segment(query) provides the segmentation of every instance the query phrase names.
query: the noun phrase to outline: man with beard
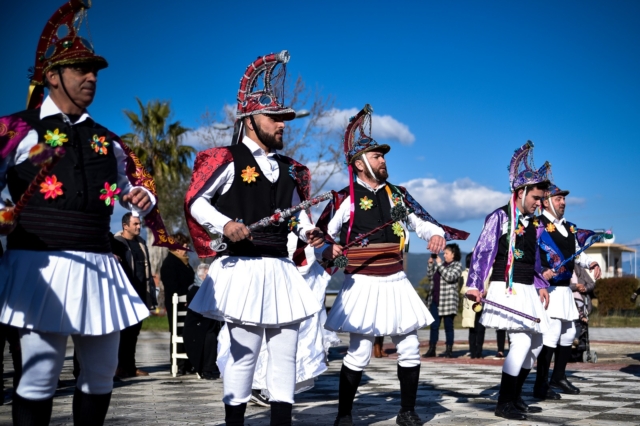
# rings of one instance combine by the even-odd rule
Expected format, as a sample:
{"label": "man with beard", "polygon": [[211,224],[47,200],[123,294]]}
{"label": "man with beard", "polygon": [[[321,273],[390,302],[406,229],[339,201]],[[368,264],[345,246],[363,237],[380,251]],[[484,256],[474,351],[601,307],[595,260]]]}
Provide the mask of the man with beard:
{"label": "man with beard", "polygon": [[[328,330],[350,333],[349,350],[343,361],[340,377],[338,414],[334,425],[344,426],[353,424],[352,415],[353,402],[365,367],[369,364],[375,337],[389,335],[398,350],[398,375],[401,391],[401,407],[395,423],[406,426],[423,425],[415,409],[420,367],[420,357],[417,330],[431,323],[432,317],[403,271],[403,253],[408,247],[409,228],[415,230],[418,236],[428,242],[428,249],[435,254],[444,248],[446,239],[465,239],[469,234],[440,225],[418,204],[404,188],[387,182],[388,174],[385,156],[390,150],[389,145],[380,145],[365,132],[366,125],[370,128],[372,108],[368,105],[350,120],[345,133],[344,148],[349,171],[350,186],[336,193],[317,223],[331,244],[321,249],[323,258],[330,260],[345,254],[348,260],[345,270],[345,280],[328,316],[325,326]],[[411,212],[405,221],[398,221],[366,237],[363,236],[390,221],[392,206],[402,205]],[[359,242],[347,251],[342,246],[354,240]]]}
{"label": "man with beard", "polygon": [[[230,335],[230,358],[225,367],[223,400],[225,405],[225,420],[227,425],[242,425],[262,341],[265,336],[269,353],[267,385],[270,396],[271,425],[290,425],[296,378],[296,353],[299,323],[320,311],[321,306],[288,256],[287,239],[288,232],[295,232],[302,241],[321,247],[322,239],[304,211],[293,217],[289,221],[250,232],[247,226],[282,209],[296,205],[309,197],[310,175],[306,167],[275,152],[283,147],[285,121],[295,119],[295,111],[282,105],[285,65],[289,59],[288,51],[260,57],[247,68],[240,85],[235,132],[231,147],[213,148],[199,153],[195,161],[192,181],[186,197],[185,212],[196,251],[200,257],[216,256],[202,285],[190,305],[190,309],[207,317],[227,322]],[[260,77],[263,81],[263,90],[255,90]]]}
{"label": "man with beard", "polygon": [[513,193],[509,203],[488,215],[477,243],[473,251],[467,286],[467,298],[480,303],[485,281],[491,271],[490,284],[486,299],[532,317],[541,318],[539,323],[485,303],[480,321],[485,327],[508,331],[510,340],[510,350],[504,362],[498,400],[494,415],[513,420],[526,420],[526,413],[541,412],[540,407],[528,406],[521,397],[523,385],[542,347],[542,335],[548,328],[545,306],[548,302],[547,282],[541,277],[540,258],[537,242],[542,229],[533,216],[549,186],[547,175],[548,163],[539,170],[535,170],[529,160],[532,155],[533,144],[528,142],[513,153],[510,165],[510,185]]}
{"label": "man with beard", "polygon": [[[601,270],[598,264],[590,259],[585,252],[557,269],[564,260],[574,255],[594,232],[578,229],[576,225],[567,221],[564,217],[566,205],[565,197],[570,193],[566,190],[562,190],[555,185],[551,185],[548,196],[543,201],[543,214],[537,218],[545,229],[540,238],[540,254],[544,277],[550,282],[548,315],[550,319],[548,331],[543,334],[543,347],[538,359],[536,382],[534,388],[534,397],[541,399],[560,399],[560,395],[550,388],[560,389],[563,393],[579,394],[580,390],[566,379],[566,365],[571,358],[572,346],[576,333],[575,322],[579,317],[570,286],[575,264],[593,270],[596,280],[600,278]],[[555,351],[554,371],[548,384],[548,376],[550,364]]]}
{"label": "man with beard", "polygon": [[[106,60],[94,53],[91,43],[78,35],[80,22],[84,22],[89,1],[71,0],[58,9],[48,21],[39,39],[26,110],[0,119],[0,192],[7,184],[15,209],[0,201],[0,233],[7,234],[7,251],[0,260],[0,322],[19,328],[24,373],[12,400],[13,425],[47,425],[51,418],[53,399],[65,358],[68,337],[72,337],[81,368],[73,398],[72,410],[74,425],[102,425],[108,410],[117,362],[120,331],[138,323],[149,315],[148,309],[136,293],[113,254],[109,233],[111,216],[117,201],[143,215],[154,235],[166,232],[155,207],[154,183],[137,159],[117,136],[93,120],[87,109],[94,101],[98,72],[108,66]],[[62,158],[47,172],[29,160],[33,154],[51,149],[65,152]]]}

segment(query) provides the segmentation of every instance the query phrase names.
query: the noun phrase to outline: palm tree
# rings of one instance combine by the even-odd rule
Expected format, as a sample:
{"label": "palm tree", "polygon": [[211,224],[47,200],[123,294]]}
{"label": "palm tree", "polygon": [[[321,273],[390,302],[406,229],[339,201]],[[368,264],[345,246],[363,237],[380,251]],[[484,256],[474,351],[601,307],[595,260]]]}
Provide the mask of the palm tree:
{"label": "palm tree", "polygon": [[139,98],[136,98],[140,111],[140,116],[131,110],[124,110],[125,115],[129,118],[133,133],[129,133],[122,136],[123,141],[131,147],[142,163],[157,181],[168,180],[177,180],[190,176],[191,170],[189,163],[192,157],[197,152],[195,148],[181,143],[189,129],[181,125],[179,121],[168,123],[171,114],[170,103],[166,101],[153,100],[144,105]]}
{"label": "palm tree", "polygon": [[[156,182],[158,201],[166,227],[171,233],[186,229],[183,211],[183,202],[191,174],[190,164],[193,157],[197,152],[195,148],[183,144],[183,140],[189,129],[181,125],[179,121],[169,123],[171,115],[170,102],[166,101],[153,100],[144,105],[140,99],[136,98],[140,110],[139,114],[129,110],[124,110],[125,115],[129,118],[133,132],[123,135],[122,139],[135,153]],[[147,236],[147,243],[150,253],[150,261],[153,273],[158,273],[160,265],[168,251],[152,246],[153,238],[148,231]]]}

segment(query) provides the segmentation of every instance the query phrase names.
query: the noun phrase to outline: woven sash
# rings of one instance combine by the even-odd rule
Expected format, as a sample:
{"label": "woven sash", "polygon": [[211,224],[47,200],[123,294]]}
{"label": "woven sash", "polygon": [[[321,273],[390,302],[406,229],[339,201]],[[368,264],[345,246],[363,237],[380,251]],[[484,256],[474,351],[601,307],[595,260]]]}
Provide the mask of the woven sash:
{"label": "woven sash", "polygon": [[403,270],[403,258],[398,243],[378,243],[372,244],[365,247],[353,247],[349,249],[348,254],[349,263],[345,270],[345,274],[357,274],[379,276],[387,276],[399,272]]}

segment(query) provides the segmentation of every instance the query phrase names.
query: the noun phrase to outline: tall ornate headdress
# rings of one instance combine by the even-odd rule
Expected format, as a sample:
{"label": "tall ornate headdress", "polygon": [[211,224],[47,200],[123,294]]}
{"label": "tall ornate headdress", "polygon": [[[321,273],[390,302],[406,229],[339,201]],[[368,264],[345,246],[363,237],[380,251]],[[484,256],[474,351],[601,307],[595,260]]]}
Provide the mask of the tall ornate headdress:
{"label": "tall ornate headdress", "polygon": [[355,116],[351,117],[345,131],[343,140],[344,146],[344,151],[347,165],[351,165],[356,158],[360,155],[370,151],[379,151],[385,153],[390,152],[390,146],[385,144],[379,145],[371,136],[371,129],[373,109],[370,104],[366,104],[362,110],[358,112]]}
{"label": "tall ornate headdress", "polygon": [[30,78],[30,85],[27,100],[27,109],[35,109],[41,105],[44,94],[44,85],[45,73],[55,66],[71,65],[81,63],[93,63],[98,70],[108,67],[108,63],[104,58],[95,54],[91,43],[78,35],[81,24],[86,20],[87,11],[91,6],[91,0],[69,0],[54,13],[45,26],[39,40],[36,52],[35,63]]}
{"label": "tall ornate headdress", "polygon": [[290,56],[286,49],[278,53],[259,57],[248,66],[240,82],[240,86],[237,98],[237,107],[236,120],[232,144],[237,144],[242,136],[242,118],[260,114],[273,114],[282,115],[283,120],[293,120],[296,116],[295,111],[291,108],[283,106],[284,100],[286,69]]}
{"label": "tall ornate headdress", "polygon": [[526,190],[528,186],[550,181],[551,171],[551,165],[548,161],[538,170],[535,169],[533,161],[533,145],[532,141],[528,141],[514,152],[509,167],[509,172],[510,188],[513,193],[509,205],[508,213],[509,215],[509,229],[508,227],[509,238],[508,242],[509,248],[507,255],[507,264],[505,272],[505,280],[507,284],[507,292],[510,294],[515,294],[513,287],[513,273],[515,250],[516,233],[519,221],[520,212],[516,205],[518,188],[526,188],[521,201],[523,205],[526,197]]}
{"label": "tall ornate headdress", "polygon": [[539,170],[535,170],[533,162],[533,142],[528,141],[514,152],[509,167],[510,190],[513,192],[522,187],[542,182],[549,181],[548,175],[550,174],[550,164],[546,163]]}
{"label": "tall ornate headdress", "polygon": [[[356,176],[353,171],[353,163],[361,154],[364,162],[373,176],[373,173],[367,160],[363,154],[370,151],[379,151],[386,154],[391,148],[387,145],[379,145],[371,136],[371,126],[373,109],[370,104],[366,104],[355,116],[351,117],[345,131],[343,142],[343,146],[346,162],[348,166],[349,180],[350,204],[351,212],[353,213],[355,209],[354,184]],[[349,241],[354,218],[354,214],[351,214],[345,243]]]}

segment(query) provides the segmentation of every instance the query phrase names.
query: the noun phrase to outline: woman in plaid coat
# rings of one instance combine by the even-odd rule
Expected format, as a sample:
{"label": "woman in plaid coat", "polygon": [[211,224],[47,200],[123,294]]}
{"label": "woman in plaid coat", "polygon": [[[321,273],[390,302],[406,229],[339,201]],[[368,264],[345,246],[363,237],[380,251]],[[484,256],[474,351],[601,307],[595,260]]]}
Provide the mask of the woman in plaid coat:
{"label": "woman in plaid coat", "polygon": [[438,341],[440,322],[444,319],[446,339],[446,350],[443,356],[448,358],[452,357],[452,351],[454,336],[454,318],[458,312],[459,297],[458,290],[458,284],[462,271],[460,248],[457,244],[448,244],[444,250],[444,263],[440,257],[430,258],[428,264],[427,276],[432,283],[432,290],[427,299],[427,305],[435,321],[430,325],[431,329],[429,349],[422,357],[434,357],[436,345]]}

